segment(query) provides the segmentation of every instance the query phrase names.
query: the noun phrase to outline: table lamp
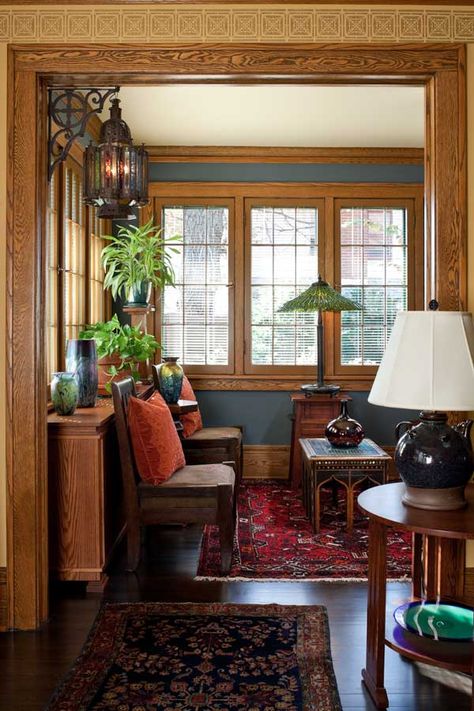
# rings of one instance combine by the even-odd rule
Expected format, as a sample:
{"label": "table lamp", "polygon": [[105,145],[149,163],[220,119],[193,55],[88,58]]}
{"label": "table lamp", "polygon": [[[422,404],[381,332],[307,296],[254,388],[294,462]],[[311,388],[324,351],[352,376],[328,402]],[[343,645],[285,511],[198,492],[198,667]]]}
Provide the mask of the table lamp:
{"label": "table lamp", "polygon": [[301,389],[308,395],[317,394],[334,394],[340,390],[340,385],[324,384],[324,329],[322,317],[322,311],[337,312],[348,310],[361,310],[362,306],[340,294],[318,275],[318,281],[311,284],[309,288],[281,306],[277,312],[318,312],[317,329],[317,383],[301,385]]}
{"label": "table lamp", "polygon": [[398,440],[395,452],[395,465],[406,487],[403,499],[405,504],[418,508],[436,510],[453,510],[465,507],[464,489],[472,474],[474,465],[470,437],[471,419],[451,427],[447,423],[447,411],[468,411],[474,409],[474,326],[471,314],[453,311],[438,311],[436,301],[430,303],[430,311],[410,311],[398,313],[390,338],[368,398],[370,403],[387,407],[414,409],[421,410],[418,422],[402,422],[396,427],[397,438],[405,427],[407,429]]}

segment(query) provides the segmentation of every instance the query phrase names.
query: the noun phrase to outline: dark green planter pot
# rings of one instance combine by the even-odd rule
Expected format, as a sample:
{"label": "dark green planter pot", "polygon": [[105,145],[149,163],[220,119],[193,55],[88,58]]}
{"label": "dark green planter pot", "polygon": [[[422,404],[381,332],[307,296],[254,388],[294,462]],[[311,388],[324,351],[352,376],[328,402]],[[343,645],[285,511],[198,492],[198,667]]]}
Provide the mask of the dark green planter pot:
{"label": "dark green planter pot", "polygon": [[177,403],[180,397],[184,373],[182,368],[177,362],[178,359],[174,357],[165,358],[158,371],[159,389],[165,401],[170,404]]}
{"label": "dark green planter pot", "polygon": [[55,372],[51,382],[51,397],[54,409],[57,414],[64,416],[73,414],[77,406],[79,390],[75,374],[71,372]]}
{"label": "dark green planter pot", "polygon": [[144,281],[136,284],[127,291],[125,306],[134,307],[144,307],[148,305],[151,294],[151,283],[148,281]]}

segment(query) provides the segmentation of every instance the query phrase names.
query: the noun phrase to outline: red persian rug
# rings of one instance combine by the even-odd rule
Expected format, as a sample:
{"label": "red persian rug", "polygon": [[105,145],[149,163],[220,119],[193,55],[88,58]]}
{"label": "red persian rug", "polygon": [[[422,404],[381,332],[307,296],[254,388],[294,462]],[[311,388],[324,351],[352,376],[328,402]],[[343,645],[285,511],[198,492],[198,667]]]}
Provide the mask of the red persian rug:
{"label": "red persian rug", "polygon": [[208,604],[126,603],[106,605],[100,612],[82,652],[71,671],[49,702],[46,711],[133,711],[195,711],[199,710],[246,711],[342,711],[331,659],[326,608],[319,606],[236,605],[214,603]]}
{"label": "red persian rug", "polygon": [[[345,525],[345,501],[342,491],[338,492],[339,500],[337,506],[332,505],[332,491],[322,491],[321,502],[321,529],[319,534],[313,533],[311,525],[305,514],[300,494],[283,483],[271,481],[255,482],[248,481],[243,483],[239,496],[238,524],[230,574],[224,577],[231,579],[332,581],[337,580],[354,581],[367,579],[368,549],[368,522],[355,505],[353,532],[347,533]],[[388,533],[387,577],[391,579],[405,579],[410,573],[411,549],[411,535],[394,531]],[[214,526],[206,526],[204,532],[197,579],[222,578],[219,567],[220,561],[218,529]]]}

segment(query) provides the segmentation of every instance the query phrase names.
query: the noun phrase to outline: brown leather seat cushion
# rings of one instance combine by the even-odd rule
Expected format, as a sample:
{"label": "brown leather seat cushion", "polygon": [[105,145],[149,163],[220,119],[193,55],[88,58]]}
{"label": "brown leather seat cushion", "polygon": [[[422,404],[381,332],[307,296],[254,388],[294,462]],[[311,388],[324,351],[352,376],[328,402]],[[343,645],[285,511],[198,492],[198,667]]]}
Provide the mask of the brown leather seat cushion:
{"label": "brown leather seat cushion", "polygon": [[185,439],[184,442],[188,440],[209,440],[229,438],[236,439],[240,442],[242,435],[241,430],[236,427],[220,426],[218,427],[205,427],[197,431]]}
{"label": "brown leather seat cushion", "polygon": [[[215,487],[220,484],[230,484],[234,487],[235,479],[235,475],[232,467],[222,464],[204,464],[202,465],[188,465],[178,470],[165,482],[157,486],[151,486],[143,482],[139,482],[138,489],[141,496],[152,497],[168,496],[171,490],[192,487],[197,487],[201,488],[210,487]],[[192,490],[188,493],[192,497]]]}

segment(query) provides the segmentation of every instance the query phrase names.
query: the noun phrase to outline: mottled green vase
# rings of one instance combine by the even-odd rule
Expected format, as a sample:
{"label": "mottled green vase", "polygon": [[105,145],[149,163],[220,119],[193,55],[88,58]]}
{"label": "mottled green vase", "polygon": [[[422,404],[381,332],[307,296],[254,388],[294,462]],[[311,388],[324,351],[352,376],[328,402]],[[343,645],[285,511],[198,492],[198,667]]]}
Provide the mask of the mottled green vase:
{"label": "mottled green vase", "polygon": [[75,373],[69,372],[57,372],[53,374],[51,385],[51,398],[55,412],[59,415],[72,415],[76,408],[78,400],[79,392],[78,384],[76,378]]}
{"label": "mottled green vase", "polygon": [[180,397],[184,373],[182,368],[177,362],[177,357],[166,357],[160,367],[158,373],[159,389],[165,401],[170,404],[177,403]]}

